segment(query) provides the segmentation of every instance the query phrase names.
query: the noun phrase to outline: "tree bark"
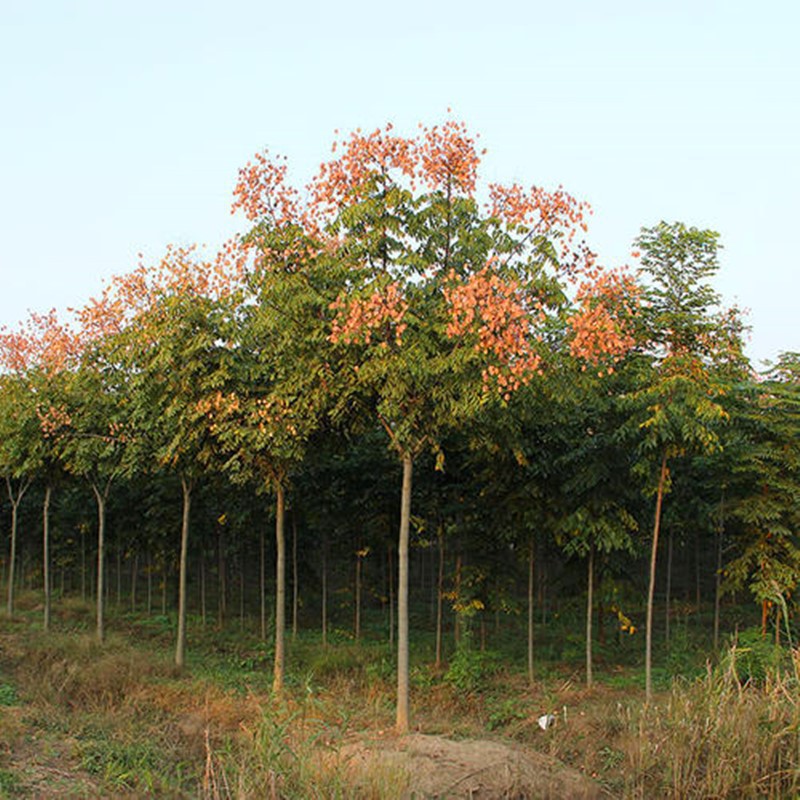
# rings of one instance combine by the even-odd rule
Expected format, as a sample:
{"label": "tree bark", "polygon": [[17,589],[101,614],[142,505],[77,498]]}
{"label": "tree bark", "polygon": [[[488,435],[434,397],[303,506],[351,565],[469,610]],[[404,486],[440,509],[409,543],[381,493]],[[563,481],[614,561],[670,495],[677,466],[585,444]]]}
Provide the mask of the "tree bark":
{"label": "tree bark", "polygon": [[178,668],[182,668],[185,663],[186,631],[187,599],[186,585],[187,579],[188,546],[191,497],[193,482],[182,476],[181,481],[183,496],[183,507],[180,552],[179,573],[178,610],[178,626],[175,657],[175,663]]}
{"label": "tree bark", "polygon": [[30,484],[30,480],[26,478],[20,481],[15,492],[11,478],[7,476],[6,480],[7,490],[12,512],[9,565],[7,576],[7,616],[12,617],[14,612],[15,570],[17,555],[18,510],[22,499]]}
{"label": "tree bark", "polygon": [[669,647],[670,639],[670,623],[671,601],[672,570],[673,566],[673,557],[674,537],[673,530],[670,529],[667,544],[667,568],[665,596],[665,643]]}
{"label": "tree bark", "polygon": [[650,565],[646,618],[646,641],[645,664],[646,703],[650,702],[652,698],[652,637],[654,594],[655,587],[657,552],[661,518],[661,511],[667,475],[667,457],[665,452],[662,458],[657,494]]}
{"label": "tree bark", "polygon": [[105,559],[105,536],[106,514],[106,502],[111,483],[110,479],[102,492],[97,483],[92,482],[92,487],[96,500],[98,516],[98,547],[97,554],[96,609],[96,634],[98,641],[102,643],[105,638],[105,571],[104,567]]}
{"label": "tree bark", "polygon": [[362,557],[359,551],[356,555],[355,575],[354,608],[354,637],[357,642],[360,638],[361,618],[361,587]]}
{"label": "tree bark", "polygon": [[722,562],[722,544],[724,529],[724,493],[720,501],[720,517],[716,532],[716,559],[715,582],[714,619],[713,645],[715,652],[718,648],[719,644],[720,616],[721,588]]}
{"label": "tree bark", "polygon": [[442,637],[444,580],[444,558],[445,554],[444,537],[444,525],[440,520],[438,528],[438,564],[437,587],[436,624],[436,633],[435,666],[437,670],[441,667],[442,659]]}
{"label": "tree bark", "polygon": [[388,552],[387,556],[388,560],[389,608],[389,641],[390,647],[394,648],[395,636],[395,607],[394,574],[394,567],[392,555],[392,545],[390,541],[388,548]]}
{"label": "tree bark", "polygon": [[534,596],[535,574],[535,540],[532,534],[529,543],[528,576],[528,609],[527,632],[527,658],[528,680],[531,686],[534,681],[534,615],[535,611]]}
{"label": "tree bark", "polygon": [[321,603],[321,630],[323,647],[327,647],[327,581],[328,577],[327,562],[328,541],[326,536],[324,536],[322,546],[322,571],[321,590],[322,594]]}
{"label": "tree bark", "polygon": [[265,534],[264,527],[260,525],[259,546],[259,560],[260,564],[259,579],[260,613],[260,631],[262,641],[266,641],[267,635],[267,620],[266,597],[266,557]]}
{"label": "tree bark", "polygon": [[591,688],[593,684],[593,666],[592,635],[594,576],[594,565],[595,549],[593,544],[589,549],[588,564],[587,592],[586,629],[586,683],[588,688]]}
{"label": "tree bark", "polygon": [[285,497],[284,488],[279,480],[276,487],[276,603],[275,626],[275,646],[273,688],[273,692],[280,693],[283,688],[285,661],[284,639],[285,633],[285,539],[284,525],[285,521]]}
{"label": "tree bark", "polygon": [[52,488],[49,484],[46,486],[43,504],[43,577],[44,599],[43,628],[46,633],[50,627],[51,607],[50,566],[50,559],[49,512]]}
{"label": "tree bark", "polygon": [[396,729],[401,734],[408,732],[410,711],[409,680],[409,666],[408,567],[410,517],[413,470],[413,456],[407,451],[402,454],[402,480],[400,526],[398,544],[398,652]]}
{"label": "tree bark", "polygon": [[296,640],[298,629],[299,595],[298,564],[297,555],[297,521],[294,511],[292,511],[292,640]]}

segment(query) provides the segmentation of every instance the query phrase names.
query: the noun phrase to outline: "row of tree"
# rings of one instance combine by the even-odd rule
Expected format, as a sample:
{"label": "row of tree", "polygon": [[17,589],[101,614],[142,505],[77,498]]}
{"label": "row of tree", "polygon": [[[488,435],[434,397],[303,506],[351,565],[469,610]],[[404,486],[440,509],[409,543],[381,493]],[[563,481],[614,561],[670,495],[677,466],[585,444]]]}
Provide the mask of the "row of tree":
{"label": "row of tree", "polygon": [[[37,314],[0,338],[0,471],[6,479],[10,524],[6,577],[8,614],[13,614],[19,507],[33,482],[42,487],[44,624],[50,625],[50,506],[53,489],[82,478],[96,501],[97,636],[104,638],[106,510],[112,493],[121,486],[163,498],[165,486],[179,485],[181,500],[176,661],[185,661],[192,508],[197,492],[223,480],[275,496],[274,689],[281,690],[285,663],[287,502],[334,549],[342,542],[330,520],[359,516],[358,553],[382,538],[395,515],[398,532],[388,590],[397,600],[397,728],[409,725],[409,543],[414,526],[443,551],[446,537],[469,543],[481,581],[458,581],[447,597],[462,616],[501,603],[501,579],[507,560],[528,553],[529,669],[533,665],[534,560],[545,539],[587,562],[587,678],[590,682],[594,575],[616,550],[636,554],[650,534],[645,629],[646,693],[651,693],[653,614],[662,512],[667,494],[682,498],[669,527],[711,532],[717,597],[725,574],[731,586],[750,586],[762,606],[764,629],[770,608],[781,609],[797,582],[797,357],[788,353],[764,379],[755,377],[742,353],[742,322],[736,309],[723,310],[710,282],[718,268],[718,234],[673,223],[643,229],[636,242],[640,272],[603,269],[583,238],[589,209],[563,191],[478,183],[480,153],[464,125],[450,121],[406,138],[387,128],[348,137],[302,193],[289,184],[285,163],[262,152],[239,173],[234,205],[250,226],[211,259],[195,248],[171,248],[161,262],[114,279],[67,323]],[[399,515],[386,510],[387,466],[374,452],[379,434],[401,468]],[[443,558],[439,561],[437,644],[444,593]],[[265,616],[264,541],[260,539],[262,621]],[[414,465],[431,466],[415,495]],[[380,471],[366,487],[361,469]],[[481,562],[495,550],[497,564]],[[171,533],[162,529],[160,551]]]}

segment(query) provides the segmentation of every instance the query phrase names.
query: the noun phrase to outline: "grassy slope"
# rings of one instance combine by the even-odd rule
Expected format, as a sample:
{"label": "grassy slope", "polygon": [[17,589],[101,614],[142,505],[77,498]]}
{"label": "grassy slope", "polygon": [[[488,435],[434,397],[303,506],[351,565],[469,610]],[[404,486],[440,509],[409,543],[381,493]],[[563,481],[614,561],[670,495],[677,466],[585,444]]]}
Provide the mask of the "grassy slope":
{"label": "grassy slope", "polygon": [[[403,790],[396,776],[362,774],[356,781],[332,755],[342,744],[390,737],[393,718],[393,672],[391,652],[383,643],[354,643],[343,636],[326,650],[313,634],[301,635],[290,648],[289,683],[283,698],[271,696],[270,648],[243,631],[191,628],[189,666],[181,675],[171,665],[173,633],[169,618],[124,615],[110,620],[111,635],[102,647],[92,641],[90,608],[73,601],[60,603],[55,622],[56,632],[46,639],[38,628],[39,613],[22,600],[19,618],[0,625],[0,796],[96,797],[101,796],[212,797],[393,797]],[[611,797],[784,797],[797,791],[800,766],[800,714],[797,685],[791,665],[781,678],[769,669],[769,647],[754,665],[768,667],[755,683],[743,688],[737,677],[760,644],[738,653],[738,670],[728,665],[662,689],[653,707],[642,707],[641,675],[637,665],[599,667],[600,683],[590,690],[582,687],[579,661],[543,661],[538,682],[528,687],[522,666],[497,654],[474,652],[451,660],[449,674],[436,673],[422,660],[413,666],[413,719],[419,730],[460,738],[505,737],[552,756],[593,777]],[[557,723],[545,732],[536,720],[544,712],[556,712]]]}

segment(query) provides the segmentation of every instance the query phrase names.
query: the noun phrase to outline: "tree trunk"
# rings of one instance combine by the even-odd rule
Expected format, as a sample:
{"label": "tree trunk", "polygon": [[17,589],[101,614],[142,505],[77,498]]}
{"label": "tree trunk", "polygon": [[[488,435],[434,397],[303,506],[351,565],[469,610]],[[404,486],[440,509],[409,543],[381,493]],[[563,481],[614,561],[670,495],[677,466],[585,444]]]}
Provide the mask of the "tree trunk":
{"label": "tree trunk", "polygon": [[[454,592],[456,609],[461,606],[461,587],[462,557],[460,552],[456,555],[455,574],[455,579]],[[457,649],[461,640],[462,627],[461,622],[461,614],[456,610],[454,624],[454,643]]]}
{"label": "tree trunk", "polygon": [[175,657],[175,663],[178,668],[182,668],[185,663],[187,596],[186,591],[189,527],[191,503],[192,481],[182,476],[181,481],[183,496],[183,507],[180,550],[178,603],[178,626]]}
{"label": "tree trunk", "polygon": [[594,565],[595,549],[593,544],[589,549],[588,564],[587,592],[586,629],[586,681],[587,687],[591,688],[593,684],[593,664],[592,641],[592,634],[594,578]]}
{"label": "tree trunk", "polygon": [[724,493],[720,501],[720,517],[716,532],[716,559],[715,582],[714,621],[713,645],[715,652],[718,648],[719,644],[720,616],[721,588],[722,564],[722,544],[724,529]]}
{"label": "tree trunk", "polygon": [[321,603],[321,630],[323,647],[327,647],[327,580],[328,576],[327,563],[327,557],[328,543],[327,536],[324,536],[322,546],[322,571],[321,590],[322,594]]}
{"label": "tree trunk", "polygon": [[122,543],[118,542],[116,550],[116,605],[118,609],[121,609],[122,588]]}
{"label": "tree trunk", "polygon": [[105,638],[105,627],[104,623],[105,607],[105,571],[104,567],[105,557],[105,535],[106,513],[106,502],[111,483],[109,480],[102,492],[96,482],[91,484],[97,504],[98,520],[97,578],[96,583],[96,633],[98,641],[102,643]]}
{"label": "tree trunk", "polygon": [[285,535],[284,531],[285,515],[285,499],[284,488],[279,480],[276,489],[276,602],[275,625],[275,644],[273,692],[280,693],[283,687],[285,660],[284,642],[285,626]]}
{"label": "tree trunk", "polygon": [[299,589],[297,551],[297,521],[294,511],[292,511],[292,587],[293,591],[292,596],[292,640],[296,640],[298,629]]}
{"label": "tree trunk", "polygon": [[260,562],[259,583],[260,609],[260,631],[262,641],[266,641],[267,635],[267,620],[266,597],[266,558],[265,533],[264,526],[261,525],[259,539]]}
{"label": "tree trunk", "polygon": [[147,615],[152,616],[152,579],[153,567],[152,552],[148,546],[147,555]]}
{"label": "tree trunk", "polygon": [[239,609],[240,631],[244,631],[245,625],[245,596],[246,574],[246,558],[243,552],[239,557],[239,586],[240,590],[239,597]]}
{"label": "tree trunk", "polygon": [[137,548],[133,555],[131,570],[131,590],[130,595],[132,612],[136,612],[137,596],[138,570],[139,568],[139,553]]}
{"label": "tree trunk", "polygon": [[357,642],[360,638],[361,616],[361,587],[362,557],[359,551],[356,555],[355,576],[354,607],[354,637]]}
{"label": "tree trunk", "polygon": [[225,527],[222,521],[218,526],[218,624],[220,629],[223,628],[227,611],[227,576]]}
{"label": "tree trunk", "polygon": [[206,568],[204,554],[202,551],[200,554],[200,600],[201,622],[202,627],[205,628],[207,621],[207,603],[206,580]]}
{"label": "tree trunk", "polygon": [[528,576],[528,608],[527,631],[527,667],[529,684],[533,685],[534,679],[534,621],[535,607],[534,598],[535,576],[535,539],[532,534],[529,541]]}
{"label": "tree trunk", "polygon": [[388,557],[389,611],[389,641],[390,647],[394,648],[395,630],[395,613],[394,580],[394,568],[392,554],[392,545],[390,541],[388,548],[387,559]]}
{"label": "tree trunk", "polygon": [[665,643],[669,648],[670,638],[670,623],[671,601],[672,570],[673,564],[673,555],[674,537],[673,530],[670,530],[667,545],[667,568],[665,598]]}
{"label": "tree trunk", "polygon": [[82,522],[80,526],[81,540],[81,599],[84,603],[86,600],[86,531],[85,526]]}
{"label": "tree trunk", "polygon": [[650,702],[652,698],[652,636],[654,596],[656,573],[657,550],[661,518],[661,511],[667,475],[667,457],[665,452],[662,458],[657,494],[650,564],[646,618],[646,641],[645,664],[646,703]]}
{"label": "tree trunk", "polygon": [[444,525],[440,520],[438,528],[438,565],[437,588],[436,623],[436,635],[435,666],[437,670],[441,667],[442,659],[442,637],[444,581],[444,558],[445,554],[444,539]]}
{"label": "tree trunk", "polygon": [[30,479],[21,480],[15,492],[10,476],[6,478],[7,490],[12,512],[11,526],[9,566],[7,574],[7,616],[12,618],[14,611],[15,569],[17,554],[18,509],[22,499],[30,484]]}
{"label": "tree trunk", "polygon": [[50,627],[51,603],[50,568],[49,511],[52,489],[49,483],[46,487],[43,503],[43,573],[44,605],[43,628],[46,633]]}
{"label": "tree trunk", "polygon": [[400,526],[398,544],[398,648],[396,730],[401,734],[408,732],[410,711],[409,680],[409,666],[408,567],[410,518],[413,470],[413,458],[410,452],[405,451],[402,456],[402,481]]}

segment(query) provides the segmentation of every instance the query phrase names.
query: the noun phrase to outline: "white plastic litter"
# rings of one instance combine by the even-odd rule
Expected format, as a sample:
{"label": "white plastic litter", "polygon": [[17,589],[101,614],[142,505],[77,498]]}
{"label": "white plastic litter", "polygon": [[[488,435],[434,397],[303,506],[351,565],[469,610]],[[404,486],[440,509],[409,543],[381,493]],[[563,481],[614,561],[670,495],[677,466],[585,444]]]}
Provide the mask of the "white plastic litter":
{"label": "white plastic litter", "polygon": [[549,714],[545,714],[539,717],[537,721],[539,726],[542,730],[546,730],[554,724],[556,718],[554,714],[550,713]]}

